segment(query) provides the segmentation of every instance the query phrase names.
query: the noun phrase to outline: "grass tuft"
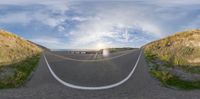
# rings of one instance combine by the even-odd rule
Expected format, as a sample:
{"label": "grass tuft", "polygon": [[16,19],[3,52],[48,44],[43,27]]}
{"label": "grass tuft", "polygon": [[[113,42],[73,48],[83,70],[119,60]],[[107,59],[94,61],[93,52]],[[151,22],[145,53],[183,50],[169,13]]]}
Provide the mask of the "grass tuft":
{"label": "grass tuft", "polygon": [[[8,88],[13,88],[18,87],[24,84],[27,79],[31,73],[36,67],[38,64],[40,57],[39,53],[38,55],[36,55],[32,57],[26,59],[18,63],[12,64],[8,66],[5,67],[10,67],[14,69],[15,70],[16,70],[14,75],[12,76],[7,77],[2,80],[0,80],[0,87],[1,89]],[[4,69],[4,67],[1,67],[1,69]]]}
{"label": "grass tuft", "polygon": [[189,81],[183,80],[169,73],[164,71],[152,70],[151,69],[150,74],[160,81],[161,81],[162,84],[167,87],[175,87],[175,88],[187,90],[200,89],[200,81]]}

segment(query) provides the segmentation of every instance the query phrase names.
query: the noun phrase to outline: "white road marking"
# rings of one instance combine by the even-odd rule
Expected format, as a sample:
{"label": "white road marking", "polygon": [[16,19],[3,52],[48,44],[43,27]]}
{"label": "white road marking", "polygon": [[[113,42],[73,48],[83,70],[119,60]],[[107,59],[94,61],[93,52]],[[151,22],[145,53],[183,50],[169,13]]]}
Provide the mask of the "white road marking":
{"label": "white road marking", "polygon": [[53,53],[47,52],[50,54],[63,59],[75,61],[85,62],[89,62],[100,61],[110,60],[116,58],[129,54],[135,51],[130,51],[132,52],[129,52],[119,55],[113,57],[101,59],[95,60],[81,60],[68,57],[59,55]]}
{"label": "white road marking", "polygon": [[85,90],[100,90],[113,88],[118,86],[126,82],[133,74],[139,62],[140,58],[142,54],[142,50],[140,50],[140,53],[138,58],[132,70],[127,77],[120,81],[116,83],[108,85],[96,87],[93,87],[81,86],[69,83],[66,82],[62,80],[54,73],[49,64],[47,60],[45,54],[44,57],[45,61],[48,67],[48,68],[50,71],[52,75],[57,81],[66,86],[71,88]]}

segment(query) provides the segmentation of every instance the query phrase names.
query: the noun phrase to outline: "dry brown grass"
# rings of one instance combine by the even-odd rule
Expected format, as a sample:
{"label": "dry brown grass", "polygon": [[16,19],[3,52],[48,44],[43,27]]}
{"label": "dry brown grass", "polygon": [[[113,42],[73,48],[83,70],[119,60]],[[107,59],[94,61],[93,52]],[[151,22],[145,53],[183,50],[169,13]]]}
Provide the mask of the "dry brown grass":
{"label": "dry brown grass", "polygon": [[200,30],[191,30],[189,31],[179,32],[173,35],[157,41],[155,41],[145,46],[145,53],[148,53],[153,54],[161,60],[168,63],[173,66],[200,66],[200,63],[196,62],[198,61],[194,61],[192,60],[196,60],[200,58]]}
{"label": "dry brown grass", "polygon": [[2,66],[12,64],[23,60],[29,57],[31,57],[41,52],[42,50],[40,48],[33,44],[19,37],[18,36],[6,31],[2,30],[0,30],[0,66]]}

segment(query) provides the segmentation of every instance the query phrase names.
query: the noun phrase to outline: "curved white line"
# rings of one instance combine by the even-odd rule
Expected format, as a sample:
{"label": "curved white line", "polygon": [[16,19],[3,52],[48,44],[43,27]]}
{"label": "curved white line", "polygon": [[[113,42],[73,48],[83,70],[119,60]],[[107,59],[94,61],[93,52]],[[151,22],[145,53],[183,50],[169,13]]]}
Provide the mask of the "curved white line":
{"label": "curved white line", "polygon": [[138,58],[135,65],[134,66],[134,67],[127,77],[120,81],[116,83],[108,85],[96,87],[89,87],[76,85],[68,83],[62,80],[54,73],[49,64],[47,60],[45,55],[44,54],[44,58],[48,68],[50,71],[52,75],[57,81],[66,86],[72,88],[84,90],[100,90],[112,88],[120,85],[127,81],[132,75],[134,72],[139,62],[141,56],[142,50],[141,50]]}

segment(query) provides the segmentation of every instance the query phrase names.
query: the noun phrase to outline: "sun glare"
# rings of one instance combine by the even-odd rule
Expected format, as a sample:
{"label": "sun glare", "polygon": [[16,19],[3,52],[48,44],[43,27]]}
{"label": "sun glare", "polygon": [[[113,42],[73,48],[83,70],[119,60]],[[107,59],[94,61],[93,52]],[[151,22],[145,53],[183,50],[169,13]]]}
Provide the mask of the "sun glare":
{"label": "sun glare", "polygon": [[106,47],[106,45],[100,42],[98,44],[97,42],[96,49],[98,50],[107,48]]}

